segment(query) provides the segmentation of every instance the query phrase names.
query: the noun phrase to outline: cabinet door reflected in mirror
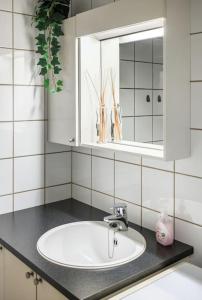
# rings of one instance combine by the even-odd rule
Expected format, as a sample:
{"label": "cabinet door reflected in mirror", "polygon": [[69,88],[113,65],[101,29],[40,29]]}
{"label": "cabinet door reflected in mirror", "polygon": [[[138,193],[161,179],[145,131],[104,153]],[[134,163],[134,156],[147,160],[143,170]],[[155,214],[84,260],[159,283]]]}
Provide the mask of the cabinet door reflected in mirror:
{"label": "cabinet door reflected in mirror", "polygon": [[119,44],[120,58],[120,105],[122,125],[122,139],[121,143],[128,142],[136,142],[163,145],[163,37],[157,37],[157,38],[121,43]]}

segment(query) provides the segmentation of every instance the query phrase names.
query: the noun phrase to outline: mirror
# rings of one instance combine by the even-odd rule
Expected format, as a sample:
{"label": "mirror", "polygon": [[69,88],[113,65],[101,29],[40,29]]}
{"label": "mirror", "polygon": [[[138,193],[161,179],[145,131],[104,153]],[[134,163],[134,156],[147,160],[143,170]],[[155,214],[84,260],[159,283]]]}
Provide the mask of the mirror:
{"label": "mirror", "polygon": [[138,40],[134,41],[132,35],[119,38],[120,70],[120,90],[119,97],[122,131],[122,140],[118,143],[127,144],[133,142],[146,143],[148,144],[163,145],[163,36]]}

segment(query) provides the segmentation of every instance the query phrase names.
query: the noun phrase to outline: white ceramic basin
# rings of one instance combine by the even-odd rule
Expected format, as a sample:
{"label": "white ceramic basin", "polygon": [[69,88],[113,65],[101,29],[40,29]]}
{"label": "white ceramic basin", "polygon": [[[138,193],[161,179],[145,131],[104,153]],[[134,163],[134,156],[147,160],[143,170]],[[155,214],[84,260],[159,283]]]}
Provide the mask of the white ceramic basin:
{"label": "white ceramic basin", "polygon": [[73,268],[90,269],[95,269],[108,268],[124,264],[138,258],[145,250],[146,246],[146,242],[143,236],[138,232],[130,228],[127,232],[118,232],[114,233],[113,229],[109,229],[107,224],[103,222],[78,222],[74,223],[71,223],[57,227],[47,232],[38,240],[37,247],[38,252],[46,259],[56,264]]}

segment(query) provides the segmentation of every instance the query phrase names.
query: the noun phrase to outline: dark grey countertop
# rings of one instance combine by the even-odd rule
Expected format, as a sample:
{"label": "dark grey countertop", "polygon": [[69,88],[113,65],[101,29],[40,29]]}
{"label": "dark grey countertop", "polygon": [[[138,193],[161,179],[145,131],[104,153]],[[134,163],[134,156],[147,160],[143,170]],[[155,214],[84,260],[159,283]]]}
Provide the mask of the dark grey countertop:
{"label": "dark grey countertop", "polygon": [[38,253],[36,247],[36,243],[40,236],[50,229],[60,225],[72,222],[92,220],[101,220],[108,214],[72,199],[28,209],[0,216],[0,243],[4,246],[42,277],[67,297],[71,300],[73,299],[94,300],[99,299],[116,291],[148,275],[192,254],[194,249],[192,247],[176,241],[173,246],[168,247],[164,247],[156,243],[154,232],[140,227],[130,223],[130,226],[140,232],[145,237],[147,244],[147,248],[144,254],[137,259],[129,263],[112,269],[100,270],[87,270],[67,268],[55,265],[42,258]]}

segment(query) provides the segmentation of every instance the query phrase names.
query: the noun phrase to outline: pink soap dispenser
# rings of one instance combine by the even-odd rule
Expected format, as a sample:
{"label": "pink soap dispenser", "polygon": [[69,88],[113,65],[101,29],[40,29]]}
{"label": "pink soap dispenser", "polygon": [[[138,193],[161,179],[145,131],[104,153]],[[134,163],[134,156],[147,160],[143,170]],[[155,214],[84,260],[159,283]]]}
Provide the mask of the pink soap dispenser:
{"label": "pink soap dispenser", "polygon": [[163,245],[163,246],[167,246],[172,245],[174,241],[174,237],[173,222],[171,218],[165,213],[162,213],[156,225],[156,238],[157,242]]}

